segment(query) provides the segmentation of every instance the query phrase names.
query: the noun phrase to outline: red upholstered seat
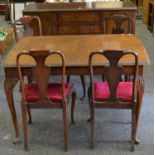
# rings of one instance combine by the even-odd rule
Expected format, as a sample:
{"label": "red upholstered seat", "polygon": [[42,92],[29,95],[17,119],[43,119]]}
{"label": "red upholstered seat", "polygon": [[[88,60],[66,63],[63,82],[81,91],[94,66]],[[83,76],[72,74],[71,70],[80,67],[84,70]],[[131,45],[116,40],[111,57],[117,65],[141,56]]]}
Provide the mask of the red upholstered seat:
{"label": "red upholstered seat", "polygon": [[[47,91],[47,95],[50,100],[54,102],[61,102],[62,100],[62,84],[58,83],[50,83],[52,84],[48,84]],[[29,84],[26,86],[25,93],[26,101],[29,102],[36,102],[39,98],[40,95],[39,92],[37,84]],[[65,84],[65,97],[67,97],[72,87],[72,84]]]}
{"label": "red upholstered seat", "polygon": [[[119,82],[119,84],[117,88],[117,94],[116,92],[117,98],[121,101],[132,101],[133,87],[133,82]],[[109,98],[110,92],[109,87],[107,82],[95,82],[94,85],[94,95],[95,101],[104,101]]]}

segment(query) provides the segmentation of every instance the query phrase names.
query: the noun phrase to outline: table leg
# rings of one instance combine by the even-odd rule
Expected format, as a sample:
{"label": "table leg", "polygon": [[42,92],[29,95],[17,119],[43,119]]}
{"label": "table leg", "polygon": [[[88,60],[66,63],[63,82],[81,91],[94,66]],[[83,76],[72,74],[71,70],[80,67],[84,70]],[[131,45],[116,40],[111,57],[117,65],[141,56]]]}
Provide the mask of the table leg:
{"label": "table leg", "polygon": [[[136,121],[137,121],[136,126],[136,133],[137,131],[137,130],[139,118],[140,113],[143,99],[144,91],[144,80],[142,76],[140,78],[139,76],[138,85],[137,99],[138,105],[137,103],[137,108]],[[136,141],[135,144],[139,144],[139,141],[136,137]]]}
{"label": "table leg", "polygon": [[6,78],[4,82],[4,87],[7,100],[8,104],[12,119],[15,131],[16,136],[14,140],[13,141],[14,144],[18,143],[20,139],[19,136],[19,130],[18,123],[17,119],[16,112],[14,104],[13,93],[13,89],[15,86],[18,80],[17,78]]}
{"label": "table leg", "polygon": [[79,99],[83,100],[85,98],[86,94],[86,87],[85,76],[84,75],[80,75],[80,77],[82,85],[83,91],[83,96]]}

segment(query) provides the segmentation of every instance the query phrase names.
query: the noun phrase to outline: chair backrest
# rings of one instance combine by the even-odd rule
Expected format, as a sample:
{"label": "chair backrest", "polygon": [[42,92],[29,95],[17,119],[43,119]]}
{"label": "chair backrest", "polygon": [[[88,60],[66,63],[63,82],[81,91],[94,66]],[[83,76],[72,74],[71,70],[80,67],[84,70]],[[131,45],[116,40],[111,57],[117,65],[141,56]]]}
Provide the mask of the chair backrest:
{"label": "chair backrest", "polygon": [[18,42],[20,38],[27,36],[38,36],[42,35],[42,27],[41,22],[39,17],[35,16],[26,16],[22,17],[16,20],[13,24],[13,26],[15,34],[16,41]]}
{"label": "chair backrest", "polygon": [[91,82],[92,98],[94,101],[94,89],[93,82],[94,84],[93,75],[93,58],[95,55],[102,56],[108,60],[109,64],[109,65],[104,67],[103,72],[103,76],[104,74],[105,79],[108,84],[110,92],[110,95],[106,102],[108,101],[111,102],[120,102],[117,97],[116,94],[118,85],[121,80],[121,78],[124,72],[123,71],[123,66],[121,66],[119,62],[122,57],[123,59],[123,56],[127,56],[128,55],[133,56],[133,60],[134,64],[133,70],[128,73],[128,75],[132,75],[133,77],[133,94],[132,98],[133,102],[135,98],[136,85],[136,81],[138,66],[138,58],[137,53],[125,51],[117,50],[106,50],[104,51],[97,51],[90,54],[89,58],[89,62],[91,78]]}
{"label": "chair backrest", "polygon": [[[104,17],[104,34],[134,34],[135,32],[134,33],[134,29],[133,25],[134,27],[133,19],[130,17],[126,15],[114,15],[116,14],[113,15]],[[110,25],[115,25],[115,27],[114,27]]]}
{"label": "chair backrest", "polygon": [[62,101],[66,100],[65,99],[64,91],[65,89],[65,59],[62,53],[57,51],[55,52],[51,52],[47,50],[29,50],[31,51],[20,53],[19,53],[16,59],[16,63],[17,63],[19,77],[21,85],[22,96],[25,101],[25,86],[23,78],[25,76],[23,76],[21,63],[20,61],[22,56],[29,56],[33,58],[36,63],[36,65],[32,67],[31,72],[31,74],[34,78],[36,84],[37,84],[39,92],[40,92],[40,98],[38,102],[42,102],[45,101],[50,103],[49,99],[47,97],[47,89],[49,78],[51,74],[51,67],[46,65],[45,62],[46,61],[48,57],[52,57],[53,55],[57,55],[59,56],[61,60],[62,74],[62,81],[61,79],[62,87]]}

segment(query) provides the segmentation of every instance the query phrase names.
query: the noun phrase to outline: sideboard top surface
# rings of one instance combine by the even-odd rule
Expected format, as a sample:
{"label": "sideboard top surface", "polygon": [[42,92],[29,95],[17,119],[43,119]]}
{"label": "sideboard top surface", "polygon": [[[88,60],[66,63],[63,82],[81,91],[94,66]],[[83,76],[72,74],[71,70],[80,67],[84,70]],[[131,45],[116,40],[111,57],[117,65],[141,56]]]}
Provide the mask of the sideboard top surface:
{"label": "sideboard top surface", "polygon": [[131,2],[121,2],[123,1],[117,2],[101,2],[97,1],[99,2],[81,2],[63,3],[32,3],[26,6],[24,10],[23,9],[23,13],[30,12],[47,12],[64,11],[76,11],[99,10],[135,10],[138,8]]}

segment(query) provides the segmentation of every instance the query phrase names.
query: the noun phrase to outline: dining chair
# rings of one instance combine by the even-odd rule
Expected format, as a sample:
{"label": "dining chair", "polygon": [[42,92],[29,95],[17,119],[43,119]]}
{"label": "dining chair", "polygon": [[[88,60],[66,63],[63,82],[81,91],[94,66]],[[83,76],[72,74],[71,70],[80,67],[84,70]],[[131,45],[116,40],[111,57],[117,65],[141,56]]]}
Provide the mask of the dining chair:
{"label": "dining chair", "polygon": [[[16,22],[13,23],[13,27],[15,35],[16,42],[17,42],[22,38],[28,36],[41,36],[42,34],[42,27],[41,22],[39,17],[35,16],[24,16],[20,18],[14,21]],[[32,81],[32,80],[31,76],[28,76],[27,78],[30,84]]]}
{"label": "dining chair", "polygon": [[[137,101],[137,79],[138,61],[138,57],[136,53],[126,51],[112,50],[107,50],[103,51],[100,51],[92,52],[89,57],[90,75],[90,86],[88,90],[89,101],[90,111],[90,116],[91,138],[91,147],[94,148],[95,138],[95,131],[94,127],[95,115],[95,109],[98,108],[119,109],[127,109],[131,110],[132,114],[131,129],[131,151],[134,151],[135,138],[136,134],[136,123]],[[102,57],[106,59],[107,59],[107,63],[104,67],[103,70],[103,74],[105,78],[104,82],[95,81],[94,78],[93,73],[94,71],[93,66],[93,58],[96,56]],[[126,74],[131,75],[133,75],[133,81],[131,82],[121,82],[120,83],[122,74],[124,73],[123,66],[119,63],[121,58],[128,55],[129,55],[132,60],[133,58],[133,68],[131,72],[127,71]]]}
{"label": "dining chair", "polygon": [[[114,15],[104,17],[104,34],[132,34],[136,33],[134,31],[134,26],[133,19],[127,15],[123,14],[112,14]],[[129,76],[124,76],[123,74],[122,79],[123,81],[123,77],[125,81],[131,81],[132,78]],[[104,77],[102,74],[102,78],[104,82]],[[111,25],[115,25],[115,27],[111,27]]]}
{"label": "dining chair", "polygon": [[[121,15],[117,14],[118,15],[114,14],[113,15],[104,17],[103,24],[104,22],[104,34],[132,34],[136,33],[134,31],[134,26],[133,19],[130,17],[124,14],[119,14]],[[113,27],[110,25],[115,25],[115,27]],[[114,24],[111,24],[112,23]]]}
{"label": "dining chair", "polygon": [[[113,14],[114,15],[104,17],[103,23],[105,24],[103,24],[104,30],[104,34],[134,34],[134,26],[132,18],[128,16],[123,14],[119,15]],[[82,97],[83,99],[86,95],[86,90],[85,77],[82,75],[80,76],[83,90],[83,97]],[[131,78],[129,76],[125,76],[125,81],[129,81]],[[103,75],[102,76],[102,80],[104,81],[105,79]],[[111,25],[115,25],[115,27],[111,27]],[[115,24],[111,24],[112,21]]]}
{"label": "dining chair", "polygon": [[[65,60],[64,56],[61,52],[55,51],[57,52],[51,52],[47,50],[29,50],[31,51],[19,53],[16,60],[18,69],[18,73],[21,87],[21,94],[22,98],[21,102],[22,114],[23,129],[24,135],[24,148],[26,152],[28,148],[28,140],[26,112],[28,112],[29,119],[29,123],[32,123],[31,113],[31,109],[51,109],[55,108],[62,109],[63,113],[64,138],[64,148],[66,152],[67,150],[67,137],[68,133],[67,118],[67,102],[68,104],[70,98],[72,98],[71,111],[71,120],[73,124],[74,122],[74,117],[73,115],[75,102],[76,98],[76,94],[73,90],[73,84],[71,84],[65,83],[65,73],[66,75]],[[49,83],[49,78],[52,72],[52,67],[45,63],[48,57],[48,60],[54,60],[52,59],[54,55],[58,56],[60,59],[61,77],[61,81],[60,83],[56,82],[52,83]],[[22,71],[22,67],[21,62],[24,56],[29,56],[33,59],[35,63],[31,69],[31,74],[35,80],[32,84],[27,83],[23,80],[25,75]]]}
{"label": "dining chair", "polygon": [[24,16],[16,20],[15,21],[13,24],[14,32],[15,32],[15,36],[17,43],[22,37],[31,36],[41,36],[42,34],[42,27],[41,22],[39,17],[35,16]]}

